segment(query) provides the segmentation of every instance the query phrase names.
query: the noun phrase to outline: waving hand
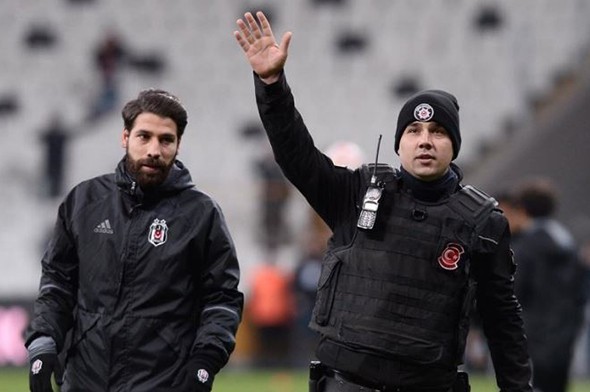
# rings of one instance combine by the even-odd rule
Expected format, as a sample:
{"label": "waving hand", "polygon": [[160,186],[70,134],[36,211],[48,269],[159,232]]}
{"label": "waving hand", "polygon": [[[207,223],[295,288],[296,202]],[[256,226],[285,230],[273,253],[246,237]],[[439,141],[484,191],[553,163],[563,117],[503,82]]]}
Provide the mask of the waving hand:
{"label": "waving hand", "polygon": [[234,31],[234,36],[242,49],[253,70],[264,82],[269,83],[276,81],[286,62],[288,54],[288,47],[293,33],[287,31],[282,38],[280,44],[277,43],[272,32],[271,26],[263,12],[259,11],[256,15],[258,23],[250,12],[246,12],[244,20],[239,18],[236,23],[240,31]]}

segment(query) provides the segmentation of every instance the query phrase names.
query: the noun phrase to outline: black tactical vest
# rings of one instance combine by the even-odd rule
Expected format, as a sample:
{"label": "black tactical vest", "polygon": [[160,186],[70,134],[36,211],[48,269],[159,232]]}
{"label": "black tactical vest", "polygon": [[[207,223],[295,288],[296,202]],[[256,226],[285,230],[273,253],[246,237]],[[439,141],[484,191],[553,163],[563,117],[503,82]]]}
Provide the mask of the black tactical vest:
{"label": "black tactical vest", "polygon": [[[449,198],[439,203],[429,204],[419,202],[398,187],[398,178],[391,167],[379,166],[379,183],[383,190],[374,227],[370,230],[357,229],[352,242],[346,246],[328,250],[323,263],[316,302],[310,326],[322,334],[358,350],[419,364],[431,364],[454,366],[461,362],[469,325],[469,313],[475,289],[475,283],[470,277],[470,263],[477,236],[477,229],[488,217],[495,204],[493,199],[472,187],[463,187]],[[363,194],[367,188],[370,176],[368,167],[363,167],[364,177]]]}

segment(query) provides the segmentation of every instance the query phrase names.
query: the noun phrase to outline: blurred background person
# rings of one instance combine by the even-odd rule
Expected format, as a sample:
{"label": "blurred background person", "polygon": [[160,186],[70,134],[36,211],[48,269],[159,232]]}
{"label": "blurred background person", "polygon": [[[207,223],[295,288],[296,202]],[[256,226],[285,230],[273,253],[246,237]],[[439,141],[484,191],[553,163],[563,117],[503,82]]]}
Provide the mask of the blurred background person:
{"label": "blurred background person", "polygon": [[105,34],[96,45],[93,52],[94,57],[93,59],[98,78],[98,93],[91,105],[87,117],[87,121],[91,122],[95,121],[100,117],[116,109],[120,99],[121,91],[121,70],[125,60],[126,54],[126,50],[121,37],[115,31],[109,30]]}
{"label": "blurred background person", "polygon": [[323,237],[308,233],[301,249],[301,254],[294,271],[294,279],[293,283],[296,307],[296,313],[291,350],[294,365],[298,367],[307,367],[311,359],[315,359],[314,350],[318,342],[318,334],[308,327],[315,302],[318,282],[321,270],[321,264],[326,247],[326,243]]}
{"label": "blurred background person", "polygon": [[54,113],[51,117],[48,124],[40,133],[40,138],[44,148],[44,160],[43,165],[44,175],[41,182],[43,185],[43,194],[50,198],[58,197],[63,195],[64,179],[68,155],[69,142],[72,135],[70,130],[59,113]]}
{"label": "blurred background person", "polygon": [[502,197],[500,205],[509,221],[512,234],[512,247],[517,268],[515,276],[515,292],[522,305],[529,350],[533,364],[533,385],[536,390],[544,392],[566,392],[570,369],[574,353],[574,344],[582,325],[586,298],[585,287],[586,272],[579,258],[578,248],[568,229],[553,217],[557,207],[558,201],[556,190],[550,180],[538,178],[527,181],[516,188],[513,195]]}
{"label": "blurred background person", "polygon": [[260,367],[269,368],[287,368],[290,364],[289,345],[291,338],[292,327],[295,314],[295,306],[292,283],[292,274],[284,269],[273,259],[269,259],[254,268],[252,275],[252,281],[250,285],[250,294],[247,298],[246,305],[247,316],[254,330],[254,335],[256,340],[254,364]]}
{"label": "blurred background person", "polygon": [[269,148],[254,162],[255,172],[260,185],[259,192],[259,217],[257,228],[260,243],[262,244],[264,252],[269,255],[268,257],[274,258],[280,247],[289,243],[291,239],[291,233],[287,217],[287,209],[291,194],[291,186],[276,163]]}

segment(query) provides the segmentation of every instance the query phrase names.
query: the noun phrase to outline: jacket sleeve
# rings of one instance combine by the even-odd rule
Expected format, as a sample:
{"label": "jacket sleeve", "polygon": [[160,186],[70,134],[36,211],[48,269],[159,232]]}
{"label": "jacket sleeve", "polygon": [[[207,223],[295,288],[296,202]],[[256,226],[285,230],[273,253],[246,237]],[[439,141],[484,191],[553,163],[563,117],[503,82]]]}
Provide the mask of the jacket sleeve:
{"label": "jacket sleeve", "polygon": [[238,326],[241,320],[243,305],[243,295],[238,289],[240,274],[239,266],[233,241],[230,235],[220,208],[215,204],[212,214],[207,237],[206,255],[200,277],[200,322],[192,352],[192,359],[200,364],[214,375],[226,364],[235,347],[235,338]]}
{"label": "jacket sleeve", "polygon": [[297,111],[291,90],[283,73],[278,81],[272,84],[268,85],[261,81],[258,76],[254,74],[256,98],[259,113],[273,150],[275,159],[285,175],[289,180],[304,196],[312,207],[326,222],[333,229],[338,219],[347,219],[343,211],[354,214],[358,185],[358,175],[354,175],[352,170],[334,165],[330,158],[317,149],[300,113]]}
{"label": "jacket sleeve", "polygon": [[475,276],[478,283],[477,290],[477,309],[482,320],[484,332],[487,339],[496,375],[497,384],[502,392],[532,392],[531,379],[531,366],[527,348],[527,344],[521,312],[521,307],[514,294],[514,278],[515,266],[510,248],[510,235],[506,219],[499,212],[493,212],[490,220],[479,235],[479,251],[473,263]]}
{"label": "jacket sleeve", "polygon": [[34,317],[28,329],[25,346],[28,346],[32,340],[39,336],[51,336],[55,342],[58,353],[63,348],[66,334],[71,327],[73,318],[72,314],[75,303],[78,284],[78,261],[76,248],[68,227],[67,206],[65,201],[59,207],[57,220],[49,243],[42,259],[42,269],[38,296],[34,304]]}

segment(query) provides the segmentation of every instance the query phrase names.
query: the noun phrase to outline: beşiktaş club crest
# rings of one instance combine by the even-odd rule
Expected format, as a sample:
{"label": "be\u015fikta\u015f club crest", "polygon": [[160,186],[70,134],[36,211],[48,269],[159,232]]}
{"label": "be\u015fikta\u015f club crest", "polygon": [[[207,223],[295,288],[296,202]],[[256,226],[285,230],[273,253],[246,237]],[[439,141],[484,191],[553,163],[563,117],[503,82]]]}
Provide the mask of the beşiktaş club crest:
{"label": "be\u015fikta\u015f club crest", "polygon": [[160,220],[156,218],[150,226],[148,236],[148,240],[153,246],[157,247],[165,243],[167,239],[168,227],[164,219]]}
{"label": "be\u015fikta\u015f club crest", "polygon": [[418,105],[417,105],[415,109],[414,110],[414,115],[415,119],[422,122],[426,122],[431,120],[434,114],[434,110],[431,105],[430,105],[426,103],[422,103]]}
{"label": "be\u015fikta\u015f club crest", "polygon": [[441,255],[438,259],[439,264],[443,269],[448,270],[453,270],[457,269],[461,256],[464,252],[464,248],[460,244],[454,243],[449,243],[443,251]]}

